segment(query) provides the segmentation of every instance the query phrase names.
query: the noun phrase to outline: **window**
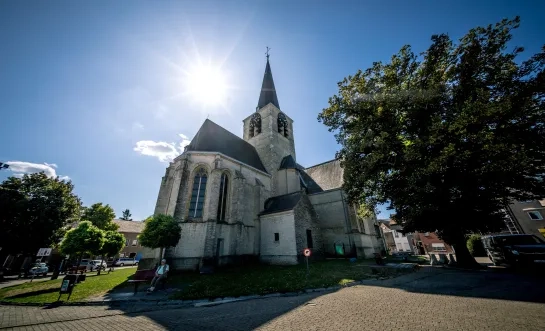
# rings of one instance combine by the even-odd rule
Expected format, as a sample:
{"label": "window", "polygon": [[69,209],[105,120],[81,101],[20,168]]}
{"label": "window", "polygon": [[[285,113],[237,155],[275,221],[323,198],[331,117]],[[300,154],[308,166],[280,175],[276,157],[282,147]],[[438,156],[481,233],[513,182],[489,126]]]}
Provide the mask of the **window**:
{"label": "window", "polygon": [[274,233],[274,238],[275,242],[279,242],[279,233]]}
{"label": "window", "polygon": [[250,121],[249,132],[249,136],[250,138],[255,136],[261,133],[261,117],[259,113],[255,113],[252,117]]}
{"label": "window", "polygon": [[226,173],[223,173],[221,176],[220,188],[218,205],[217,216],[217,220],[223,221],[225,218],[227,206],[228,184],[228,177]]}
{"label": "window", "polygon": [[126,239],[125,244],[125,246],[129,246],[129,239]]}
{"label": "window", "polygon": [[286,118],[284,114],[283,113],[279,113],[277,120],[278,132],[283,135],[283,136],[288,137],[288,123]]}
{"label": "window", "polygon": [[530,219],[535,220],[543,220],[543,218],[540,212],[538,211],[530,211],[528,212],[527,212],[530,218]]}
{"label": "window", "polygon": [[132,246],[137,246],[137,240],[135,239],[133,240],[132,241]]}
{"label": "window", "polygon": [[206,171],[201,167],[197,172],[194,178],[189,209],[189,217],[194,218],[201,218],[203,213],[204,198],[205,196],[207,177]]}
{"label": "window", "polygon": [[313,248],[313,246],[312,235],[311,230],[307,229],[306,231],[307,241],[307,248]]}

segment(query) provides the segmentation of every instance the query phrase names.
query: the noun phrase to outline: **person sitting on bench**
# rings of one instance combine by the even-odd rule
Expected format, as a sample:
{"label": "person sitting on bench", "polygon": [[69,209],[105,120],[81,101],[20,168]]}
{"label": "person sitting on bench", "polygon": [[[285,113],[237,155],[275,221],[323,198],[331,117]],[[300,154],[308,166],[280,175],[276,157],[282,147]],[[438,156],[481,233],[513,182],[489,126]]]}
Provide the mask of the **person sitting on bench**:
{"label": "person sitting on bench", "polygon": [[167,264],[165,259],[161,259],[161,264],[157,269],[155,273],[155,275],[151,282],[151,286],[148,290],[148,292],[153,292],[158,282],[163,281],[163,282],[166,280],[167,274],[169,270],[169,265]]}

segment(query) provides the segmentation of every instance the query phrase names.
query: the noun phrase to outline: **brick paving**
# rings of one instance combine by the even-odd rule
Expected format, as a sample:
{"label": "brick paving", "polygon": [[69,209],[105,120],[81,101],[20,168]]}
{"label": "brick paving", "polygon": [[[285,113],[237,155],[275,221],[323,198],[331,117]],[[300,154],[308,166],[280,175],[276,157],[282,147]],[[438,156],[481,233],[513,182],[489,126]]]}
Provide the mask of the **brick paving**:
{"label": "brick paving", "polygon": [[364,284],[327,293],[314,293],[291,297],[280,297],[238,302],[205,308],[187,308],[130,306],[114,308],[89,306],[83,307],[60,307],[49,309],[33,307],[0,306],[0,330],[188,330],[372,330],[536,330],[543,330],[545,323],[545,289],[542,278],[501,272],[471,272],[429,268],[413,274],[384,281],[369,281]]}

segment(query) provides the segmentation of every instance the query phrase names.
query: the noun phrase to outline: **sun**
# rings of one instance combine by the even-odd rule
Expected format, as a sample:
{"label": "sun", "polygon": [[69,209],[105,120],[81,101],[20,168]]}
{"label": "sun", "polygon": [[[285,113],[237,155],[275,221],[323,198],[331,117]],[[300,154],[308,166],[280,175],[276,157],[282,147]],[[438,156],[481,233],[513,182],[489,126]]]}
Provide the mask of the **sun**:
{"label": "sun", "polygon": [[220,68],[209,65],[204,65],[200,64],[194,67],[187,73],[187,94],[191,96],[194,100],[194,101],[206,106],[215,106],[224,104],[226,100],[228,87],[226,81],[224,73],[222,72]]}

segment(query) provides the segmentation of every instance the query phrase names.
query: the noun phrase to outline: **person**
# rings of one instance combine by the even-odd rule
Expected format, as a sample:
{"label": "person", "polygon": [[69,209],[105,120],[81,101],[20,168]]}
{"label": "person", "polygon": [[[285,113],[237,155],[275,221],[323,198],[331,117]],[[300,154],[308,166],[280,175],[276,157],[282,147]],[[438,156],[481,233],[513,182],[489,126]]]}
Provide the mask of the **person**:
{"label": "person", "polygon": [[162,259],[161,262],[161,266],[157,267],[154,278],[152,279],[151,286],[148,290],[148,292],[153,292],[157,283],[160,281],[164,281],[166,278],[169,271],[169,266],[170,265],[166,264],[166,259]]}

